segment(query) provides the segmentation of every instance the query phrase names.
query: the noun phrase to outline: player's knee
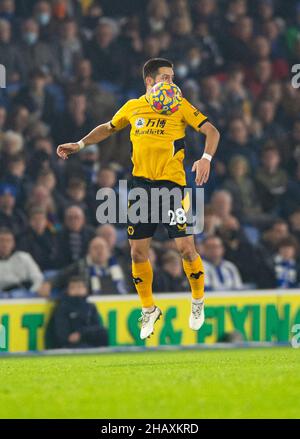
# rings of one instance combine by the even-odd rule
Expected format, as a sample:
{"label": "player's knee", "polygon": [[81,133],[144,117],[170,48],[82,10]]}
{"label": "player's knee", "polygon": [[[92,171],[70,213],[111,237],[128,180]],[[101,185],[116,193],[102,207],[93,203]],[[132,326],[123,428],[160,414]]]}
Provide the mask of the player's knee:
{"label": "player's knee", "polygon": [[141,262],[145,262],[148,260],[149,256],[148,251],[147,251],[143,249],[132,247],[131,250],[131,257],[133,262],[137,263]]}

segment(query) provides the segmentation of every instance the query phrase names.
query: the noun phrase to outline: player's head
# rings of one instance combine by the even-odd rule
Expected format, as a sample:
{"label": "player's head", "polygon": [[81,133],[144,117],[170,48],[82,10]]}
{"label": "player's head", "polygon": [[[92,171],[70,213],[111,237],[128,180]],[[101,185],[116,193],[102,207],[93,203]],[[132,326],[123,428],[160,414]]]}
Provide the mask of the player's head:
{"label": "player's head", "polygon": [[146,88],[152,87],[155,83],[162,82],[172,83],[174,78],[174,73],[173,66],[172,62],[166,59],[162,58],[152,58],[145,63],[143,67],[143,77]]}

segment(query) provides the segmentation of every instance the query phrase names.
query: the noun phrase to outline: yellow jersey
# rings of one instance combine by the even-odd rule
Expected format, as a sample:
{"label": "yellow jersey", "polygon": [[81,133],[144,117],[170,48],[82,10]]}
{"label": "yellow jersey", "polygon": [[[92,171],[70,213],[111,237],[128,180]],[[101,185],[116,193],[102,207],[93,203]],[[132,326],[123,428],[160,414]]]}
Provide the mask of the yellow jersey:
{"label": "yellow jersey", "polygon": [[132,145],[133,176],[146,178],[152,180],[165,180],[173,182],[183,186],[186,185],[186,178],[183,164],[185,143],[185,130],[188,124],[197,130],[207,121],[207,117],[204,115],[184,98],[178,111],[170,115],[163,115],[156,112],[150,107],[145,94],[139,98],[130,100],[124,104],[114,116],[110,122],[112,127],[117,130],[121,130],[130,124],[131,126],[130,138]]}

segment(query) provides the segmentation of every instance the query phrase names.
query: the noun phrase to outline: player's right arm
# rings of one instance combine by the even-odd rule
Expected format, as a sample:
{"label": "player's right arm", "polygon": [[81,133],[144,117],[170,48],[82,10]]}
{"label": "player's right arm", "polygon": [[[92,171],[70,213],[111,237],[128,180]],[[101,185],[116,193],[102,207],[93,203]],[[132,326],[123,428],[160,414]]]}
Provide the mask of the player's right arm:
{"label": "player's right arm", "polygon": [[63,159],[67,159],[69,155],[70,155],[79,151],[86,146],[98,143],[107,138],[114,132],[114,130],[109,121],[96,127],[92,131],[79,141],[74,143],[68,143],[62,144],[57,147],[57,153],[59,157]]}
{"label": "player's right arm", "polygon": [[61,144],[57,148],[57,153],[59,157],[63,159],[67,159],[70,154],[76,153],[85,147],[92,144],[96,144],[108,138],[111,134],[124,128],[128,125],[129,121],[127,116],[129,100],[126,104],[124,104],[114,116],[111,121],[100,125],[95,128],[78,142]]}

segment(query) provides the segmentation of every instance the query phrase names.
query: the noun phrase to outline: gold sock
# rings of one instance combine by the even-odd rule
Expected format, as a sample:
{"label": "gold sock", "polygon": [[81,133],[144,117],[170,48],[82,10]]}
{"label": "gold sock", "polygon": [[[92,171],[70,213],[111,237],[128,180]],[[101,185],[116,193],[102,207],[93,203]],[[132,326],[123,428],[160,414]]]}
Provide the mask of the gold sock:
{"label": "gold sock", "polygon": [[154,306],[154,301],[152,293],[153,270],[150,261],[138,263],[132,262],[132,275],[133,281],[142,303],[143,308],[148,308]]}
{"label": "gold sock", "polygon": [[192,299],[202,299],[204,296],[204,269],[202,260],[199,254],[198,257],[192,261],[188,261],[183,259],[183,267],[186,275],[190,284],[192,292]]}

